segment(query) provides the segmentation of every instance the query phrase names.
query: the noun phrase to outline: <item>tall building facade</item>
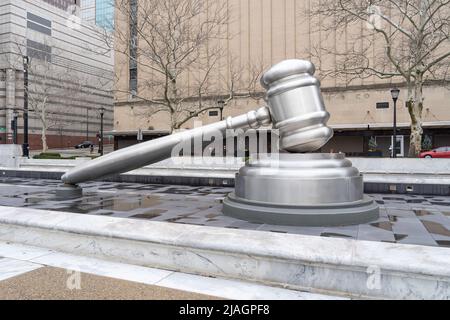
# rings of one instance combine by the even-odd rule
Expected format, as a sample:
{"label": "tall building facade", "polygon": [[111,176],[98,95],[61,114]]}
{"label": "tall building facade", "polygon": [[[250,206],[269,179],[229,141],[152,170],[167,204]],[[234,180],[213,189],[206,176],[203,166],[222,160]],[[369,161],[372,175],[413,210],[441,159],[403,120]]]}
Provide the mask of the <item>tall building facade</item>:
{"label": "tall building facade", "polygon": [[104,41],[98,36],[99,32],[95,27],[82,23],[68,11],[72,4],[78,5],[78,1],[60,0],[3,0],[0,4],[1,19],[0,26],[0,144],[13,143],[13,128],[11,123],[14,118],[18,118],[18,144],[23,142],[24,86],[24,70],[28,68],[28,91],[29,139],[31,149],[42,149],[42,130],[46,131],[48,148],[70,147],[87,139],[95,141],[100,128],[100,114],[103,109],[106,131],[113,126],[113,54]]}
{"label": "tall building facade", "polygon": [[[259,64],[265,69],[285,59],[306,59],[332,66],[338,59],[313,56],[319,44],[325,41],[339,45],[336,36],[327,37],[316,30],[321,17],[308,17],[305,13],[314,0],[224,0],[229,16],[229,22],[222,28],[221,46],[225,53],[211,72],[218,79],[228,79],[231,63],[239,70],[242,79],[251,78],[250,70],[252,65]],[[321,151],[326,152],[344,152],[352,156],[361,156],[369,153],[369,141],[374,139],[384,156],[389,156],[393,133],[393,104],[390,91],[391,87],[398,86],[402,91],[397,107],[399,156],[408,156],[411,118],[406,107],[406,87],[400,78],[384,79],[373,77],[354,79],[350,84],[338,78],[328,77],[322,80],[322,89],[326,106],[331,115],[329,125],[335,129],[335,136]],[[154,99],[153,90],[149,87],[155,74],[143,65],[150,64],[141,54],[139,64],[133,57],[136,52],[135,45],[145,47],[147,42],[135,36],[136,22],[145,17],[133,18],[134,6],[146,0],[129,0],[130,9],[122,11],[117,8],[116,23],[116,50],[116,59],[115,68],[117,76],[115,103],[115,127],[117,134],[133,132],[139,129],[161,131],[170,129],[170,117],[168,113],[160,112],[142,117],[149,105],[148,100]],[[429,83],[425,88],[424,94],[426,98],[423,119],[424,134],[430,137],[434,147],[450,146],[450,89],[441,83]],[[224,116],[235,116],[257,108],[265,101],[236,97],[223,111]],[[220,120],[220,112],[207,111],[195,119],[206,124]],[[221,96],[227,96],[227,91],[219,85],[216,90],[212,90],[211,99],[217,99]],[[353,26],[347,30],[348,34],[361,32],[365,26],[361,24]],[[184,80],[188,88],[196,76],[195,71]],[[188,121],[183,127],[193,128],[193,121]],[[123,34],[128,34],[131,39],[123,39]],[[323,75],[318,72],[317,76],[321,79]]]}
{"label": "tall building facade", "polygon": [[114,30],[114,0],[81,0],[81,16],[84,21],[91,23],[110,31]]}

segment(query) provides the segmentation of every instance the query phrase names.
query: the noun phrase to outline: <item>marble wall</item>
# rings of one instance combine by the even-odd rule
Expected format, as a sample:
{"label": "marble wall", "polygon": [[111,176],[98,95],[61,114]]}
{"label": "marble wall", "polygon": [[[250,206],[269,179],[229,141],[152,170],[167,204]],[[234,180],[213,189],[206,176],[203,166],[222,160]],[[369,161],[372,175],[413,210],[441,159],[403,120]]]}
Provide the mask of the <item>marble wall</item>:
{"label": "marble wall", "polygon": [[42,247],[64,252],[150,267],[201,275],[241,279],[292,289],[360,298],[417,299],[450,299],[450,251],[446,248],[440,248],[338,239],[332,239],[306,236],[184,225],[156,222],[146,222],[127,219],[82,215],[18,208],[0,207],[0,240]]}

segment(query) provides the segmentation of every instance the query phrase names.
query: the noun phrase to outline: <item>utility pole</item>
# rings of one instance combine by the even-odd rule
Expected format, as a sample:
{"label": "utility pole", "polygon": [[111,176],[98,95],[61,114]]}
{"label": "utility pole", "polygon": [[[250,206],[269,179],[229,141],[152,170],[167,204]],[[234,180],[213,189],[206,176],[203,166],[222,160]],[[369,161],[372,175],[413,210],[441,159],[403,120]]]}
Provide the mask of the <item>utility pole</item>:
{"label": "utility pole", "polygon": [[86,141],[89,141],[89,109],[87,106],[86,111]]}
{"label": "utility pole", "polygon": [[391,92],[392,98],[394,102],[394,106],[393,125],[393,135],[392,154],[392,158],[397,158],[397,150],[396,145],[397,147],[397,102],[399,97],[400,91],[397,87],[391,90]]}
{"label": "utility pole", "polygon": [[99,149],[99,153],[102,157],[104,153],[104,141],[103,143],[104,137],[104,116],[105,108],[101,107],[100,112],[101,121],[100,134]]}
{"label": "utility pole", "polygon": [[28,158],[29,157],[29,153],[28,120],[28,101],[29,79],[29,74],[28,70],[29,64],[29,60],[28,56],[24,56],[23,58],[24,70],[24,103],[23,124],[24,124],[23,133],[24,137],[23,138],[23,147],[22,145],[23,152],[23,156]]}
{"label": "utility pole", "polygon": [[11,125],[13,132],[13,144],[18,144],[18,122],[18,115],[16,110],[14,110],[13,117],[13,119]]}

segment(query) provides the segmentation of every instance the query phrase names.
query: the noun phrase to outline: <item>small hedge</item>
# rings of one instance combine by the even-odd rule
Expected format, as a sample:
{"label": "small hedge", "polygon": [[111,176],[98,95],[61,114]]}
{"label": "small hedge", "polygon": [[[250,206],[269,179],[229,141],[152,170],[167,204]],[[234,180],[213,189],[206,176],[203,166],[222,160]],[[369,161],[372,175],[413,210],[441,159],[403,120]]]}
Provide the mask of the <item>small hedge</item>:
{"label": "small hedge", "polygon": [[[57,160],[74,160],[81,156],[74,156],[66,157],[62,157],[61,154],[57,153],[50,153],[46,152],[48,153],[42,153],[33,156],[33,159],[38,159]],[[97,156],[85,156],[93,159],[98,157]]]}
{"label": "small hedge", "polygon": [[33,159],[62,159],[61,154],[57,153],[41,153],[38,155],[33,156]]}

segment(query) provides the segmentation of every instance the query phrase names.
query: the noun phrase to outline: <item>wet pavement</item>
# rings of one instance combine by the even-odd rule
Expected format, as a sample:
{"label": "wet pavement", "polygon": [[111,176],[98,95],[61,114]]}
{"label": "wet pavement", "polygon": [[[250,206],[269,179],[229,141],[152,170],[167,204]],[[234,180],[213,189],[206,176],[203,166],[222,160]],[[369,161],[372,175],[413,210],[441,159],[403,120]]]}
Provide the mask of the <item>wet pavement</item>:
{"label": "wet pavement", "polygon": [[291,227],[252,223],[224,216],[221,211],[223,198],[234,189],[230,188],[176,186],[102,182],[83,183],[84,194],[83,198],[63,201],[56,199],[55,191],[59,181],[10,178],[0,178],[0,206],[25,207],[37,209],[126,218],[228,228],[266,231],[363,240],[432,246],[450,247],[450,197],[402,195],[370,194],[380,204],[381,216],[379,220],[372,223],[355,226],[339,227]]}

